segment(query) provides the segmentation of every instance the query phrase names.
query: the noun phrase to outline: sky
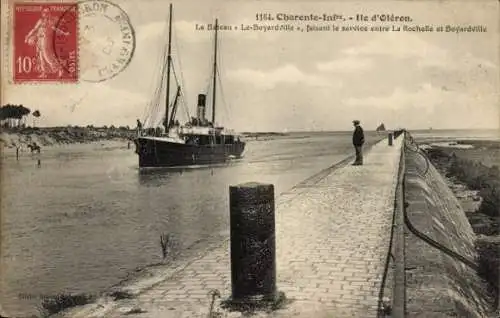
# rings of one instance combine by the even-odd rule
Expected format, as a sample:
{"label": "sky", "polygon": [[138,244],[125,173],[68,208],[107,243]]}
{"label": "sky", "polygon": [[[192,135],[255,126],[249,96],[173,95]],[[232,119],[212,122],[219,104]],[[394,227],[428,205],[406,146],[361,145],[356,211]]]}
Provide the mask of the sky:
{"label": "sky", "polygon": [[[196,25],[210,24],[217,17],[220,24],[233,26],[233,31],[219,31],[218,63],[220,78],[217,91],[216,122],[240,131],[351,130],[353,119],[358,119],[366,130],[375,129],[382,121],[387,128],[428,129],[457,129],[500,128],[499,86],[499,1],[346,1],[204,1],[184,0],[174,2],[172,55],[177,75],[182,75],[184,100],[191,114],[195,114],[197,94],[205,91],[210,80],[213,54],[213,31],[196,30]],[[38,120],[38,126],[89,125],[135,125],[136,119],[144,120],[160,78],[162,52],[167,40],[168,2],[163,0],[116,0],[117,4],[127,13],[135,33],[136,48],[129,65],[113,78],[97,83],[82,80],[74,84],[12,84],[11,63],[12,46],[7,32],[2,32],[2,103],[22,104],[32,109],[39,109],[42,115]],[[423,32],[357,32],[319,31],[315,32],[241,31],[241,25],[269,25],[284,24],[304,28],[308,25],[367,26],[382,25],[374,22],[339,21],[335,22],[277,21],[256,21],[256,13],[284,14],[339,14],[346,16],[383,14],[408,15],[413,21],[398,24],[426,26],[451,25],[483,25],[488,30],[482,33]],[[104,27],[92,35],[91,41],[97,43],[105,36],[118,36]],[[9,29],[8,10],[2,10],[2,30]],[[88,50],[80,49],[81,63],[92,59]],[[178,109],[179,119],[184,120],[185,109]]]}

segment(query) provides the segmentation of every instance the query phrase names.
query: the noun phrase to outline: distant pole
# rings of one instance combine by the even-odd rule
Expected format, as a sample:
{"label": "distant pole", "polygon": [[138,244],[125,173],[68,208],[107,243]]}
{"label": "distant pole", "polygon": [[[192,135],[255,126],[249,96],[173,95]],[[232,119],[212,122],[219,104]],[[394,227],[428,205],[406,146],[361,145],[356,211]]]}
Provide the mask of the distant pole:
{"label": "distant pole", "polygon": [[252,182],[230,187],[230,225],[231,261],[232,301],[248,303],[262,301],[273,301],[276,296],[276,273],[275,238],[275,216],[274,185]]}
{"label": "distant pole", "polygon": [[19,160],[19,147],[16,146],[16,160]]}
{"label": "distant pole", "polygon": [[388,145],[391,146],[393,145],[393,133],[389,133],[388,136]]}

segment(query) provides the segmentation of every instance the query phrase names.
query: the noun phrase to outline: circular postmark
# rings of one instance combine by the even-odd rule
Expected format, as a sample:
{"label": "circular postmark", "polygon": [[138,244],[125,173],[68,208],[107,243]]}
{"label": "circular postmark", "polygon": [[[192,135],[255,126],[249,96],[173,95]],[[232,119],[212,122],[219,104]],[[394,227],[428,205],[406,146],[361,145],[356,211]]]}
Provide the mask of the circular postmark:
{"label": "circular postmark", "polygon": [[65,73],[72,74],[76,77],[78,76],[78,29],[77,7],[74,5],[68,5],[56,22],[53,29],[53,51],[59,65],[65,72]]}
{"label": "circular postmark", "polygon": [[[78,19],[79,30],[78,57],[79,76],[81,80],[91,82],[99,82],[111,79],[124,70],[129,64],[133,56],[135,49],[135,33],[129,18],[127,14],[117,5],[106,0],[88,0],[79,2],[71,9],[62,14],[58,24],[59,28],[64,29],[66,25],[70,25],[74,19]],[[54,44],[56,55],[65,69],[71,67],[71,65],[66,65],[67,56],[59,56],[57,52],[61,52],[63,44],[58,43],[55,36]]]}

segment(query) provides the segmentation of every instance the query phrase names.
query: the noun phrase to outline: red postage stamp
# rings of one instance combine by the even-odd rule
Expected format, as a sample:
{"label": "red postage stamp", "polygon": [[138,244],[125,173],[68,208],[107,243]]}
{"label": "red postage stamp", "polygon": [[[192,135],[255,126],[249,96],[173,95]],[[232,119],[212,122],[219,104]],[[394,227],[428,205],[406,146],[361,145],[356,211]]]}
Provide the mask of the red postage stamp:
{"label": "red postage stamp", "polygon": [[77,82],[79,70],[78,59],[78,7],[76,3],[52,3],[20,2],[13,5],[13,77],[15,83],[30,82]]}

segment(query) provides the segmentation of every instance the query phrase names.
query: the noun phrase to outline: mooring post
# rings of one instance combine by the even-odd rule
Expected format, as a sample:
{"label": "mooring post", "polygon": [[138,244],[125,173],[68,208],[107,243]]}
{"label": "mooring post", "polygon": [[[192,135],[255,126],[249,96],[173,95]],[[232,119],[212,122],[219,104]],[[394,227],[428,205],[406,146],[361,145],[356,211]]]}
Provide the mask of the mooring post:
{"label": "mooring post", "polygon": [[275,240],[275,216],[274,185],[251,182],[230,187],[230,229],[231,263],[232,302],[253,303],[263,301],[274,301],[276,296],[276,273]]}
{"label": "mooring post", "polygon": [[391,146],[393,145],[393,133],[389,133],[388,136],[388,145]]}

